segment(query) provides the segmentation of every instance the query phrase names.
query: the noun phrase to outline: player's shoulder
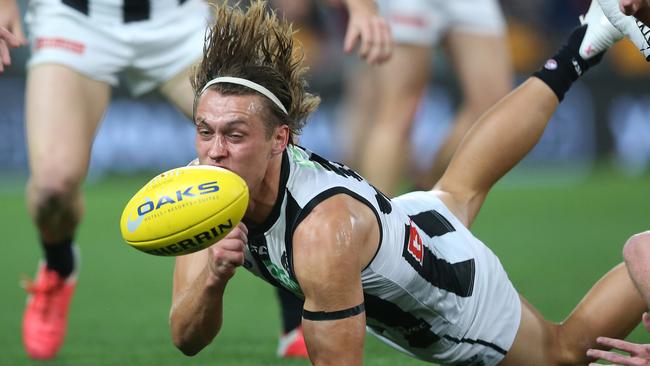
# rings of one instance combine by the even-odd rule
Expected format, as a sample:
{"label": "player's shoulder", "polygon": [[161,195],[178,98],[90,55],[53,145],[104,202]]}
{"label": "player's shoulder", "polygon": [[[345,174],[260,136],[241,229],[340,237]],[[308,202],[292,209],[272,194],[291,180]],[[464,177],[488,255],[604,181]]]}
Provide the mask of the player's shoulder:
{"label": "player's shoulder", "polygon": [[345,228],[362,231],[372,228],[376,223],[376,219],[374,213],[368,206],[357,199],[345,193],[339,193],[321,201],[312,208],[297,228],[297,232],[304,232],[319,233],[319,235],[325,235],[328,233],[335,233]]}

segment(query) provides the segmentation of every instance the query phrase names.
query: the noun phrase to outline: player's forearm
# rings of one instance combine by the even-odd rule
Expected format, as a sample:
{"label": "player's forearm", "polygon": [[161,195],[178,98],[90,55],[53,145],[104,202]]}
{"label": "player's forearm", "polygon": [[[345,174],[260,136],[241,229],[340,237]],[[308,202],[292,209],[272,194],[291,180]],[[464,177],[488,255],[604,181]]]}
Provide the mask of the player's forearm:
{"label": "player's forearm", "polygon": [[529,152],[540,139],[548,123],[558,104],[558,99],[551,89],[539,79],[531,77],[482,116],[476,124],[467,134],[458,149],[441,183],[447,182],[450,187],[442,187],[450,191],[454,191],[454,182],[461,182],[478,196],[484,196],[491,187]]}
{"label": "player's forearm", "polygon": [[211,278],[206,269],[189,289],[174,299],[170,316],[170,325],[173,341],[176,347],[186,355],[191,356],[196,354],[209,344],[210,344],[221,328],[222,322],[223,296],[226,283]]}

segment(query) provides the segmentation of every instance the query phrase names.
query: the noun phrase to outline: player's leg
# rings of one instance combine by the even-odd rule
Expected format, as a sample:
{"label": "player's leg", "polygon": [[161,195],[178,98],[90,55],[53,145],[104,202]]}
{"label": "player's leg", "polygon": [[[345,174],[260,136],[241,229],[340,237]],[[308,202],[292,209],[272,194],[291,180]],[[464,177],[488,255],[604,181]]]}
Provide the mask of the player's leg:
{"label": "player's leg", "polygon": [[442,175],[464,135],[478,118],[512,89],[513,81],[511,62],[507,42],[504,36],[466,32],[459,30],[450,30],[444,41],[447,52],[454,66],[462,92],[462,102],[448,133],[436,155],[432,166],[424,181],[419,184],[428,189],[433,186]]}
{"label": "player's leg", "polygon": [[45,242],[58,242],[72,237],[82,213],[80,186],[87,172],[92,142],[98,125],[110,99],[110,88],[107,83],[90,79],[64,66],[53,64],[43,64],[32,67],[28,72],[26,98],[26,126],[31,176],[27,188],[28,207],[33,220]]}
{"label": "player's leg", "polygon": [[633,235],[625,244],[623,251],[625,262],[631,277],[636,286],[648,305],[650,305],[650,230]]}
{"label": "player's leg", "polygon": [[67,308],[72,295],[75,279],[73,273],[75,266],[72,243],[76,228],[82,216],[83,208],[80,187],[87,172],[92,143],[97,127],[110,99],[110,88],[107,83],[89,79],[67,67],[55,64],[37,64],[28,70],[26,97],[26,124],[27,144],[29,155],[30,177],[27,187],[27,205],[33,221],[37,228],[45,254],[45,264],[41,266],[36,281],[27,288],[31,293],[27,306],[23,326],[24,341],[28,354],[34,358],[50,358],[55,355],[62,343],[66,325]]}
{"label": "player's leg", "polygon": [[[166,14],[140,25],[132,26],[132,45],[135,50],[135,58],[132,71],[129,75],[129,83],[134,94],[139,95],[157,88],[164,97],[190,119],[192,118],[194,95],[190,80],[194,66],[198,64],[202,57],[203,45],[210,14],[210,7],[205,1],[197,0],[190,0],[182,3],[178,8]],[[173,28],[168,26],[174,24]]]}
{"label": "player's leg", "polygon": [[170,101],[174,105],[186,116],[190,119],[192,119],[194,96],[193,90],[190,83],[190,78],[192,67],[189,67],[184,70],[173,77],[161,85],[160,91],[166,99]]}
{"label": "player's leg", "polygon": [[590,348],[598,348],[597,337],[604,336],[615,338],[623,338],[629,334],[639,322],[641,315],[647,307],[631,280],[624,265],[620,264],[613,269],[597,282],[567,318],[561,324],[553,324],[543,319],[539,312],[522,298],[522,311],[521,322],[514,342],[501,364],[507,366],[524,364],[533,366],[560,365],[584,365],[589,361],[585,352]]}
{"label": "player's leg", "polygon": [[374,66],[369,65],[364,62],[356,60],[344,66],[343,86],[344,94],[341,99],[343,105],[337,123],[337,129],[344,140],[344,163],[359,172],[360,170],[362,155],[365,150],[368,132],[373,128],[376,115],[374,110],[377,102],[377,81],[374,76],[375,75]]}
{"label": "player's leg", "polygon": [[432,51],[431,47],[417,45],[397,44],[394,50],[392,58],[385,64],[377,68],[374,76],[377,80],[376,100],[372,106],[375,119],[372,128],[366,131],[366,141],[365,150],[362,154],[360,171],[365,178],[388,196],[396,195],[397,186],[409,161],[410,149],[410,134],[414,116],[423,93],[429,80],[430,66]]}

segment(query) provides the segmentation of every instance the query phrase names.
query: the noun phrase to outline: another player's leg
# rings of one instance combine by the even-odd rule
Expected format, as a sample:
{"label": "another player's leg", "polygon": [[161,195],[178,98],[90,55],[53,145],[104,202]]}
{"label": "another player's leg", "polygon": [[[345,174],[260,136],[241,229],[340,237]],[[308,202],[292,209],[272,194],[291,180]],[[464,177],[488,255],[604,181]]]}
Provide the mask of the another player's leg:
{"label": "another player's leg", "polygon": [[191,120],[192,118],[194,98],[194,93],[190,83],[190,79],[189,78],[193,67],[189,67],[161,85],[160,92],[186,116]]}
{"label": "another player's leg", "polygon": [[633,235],[625,244],[623,251],[625,262],[631,277],[647,304],[650,306],[650,230]]}
{"label": "another player's leg", "polygon": [[377,104],[378,87],[374,68],[364,62],[348,63],[344,69],[343,84],[344,94],[342,98],[343,105],[337,117],[337,129],[344,139],[343,158],[344,163],[359,172],[363,155],[368,141],[367,136],[374,126],[376,118],[375,108]]}
{"label": "another player's leg", "polygon": [[380,67],[376,68],[377,88],[377,98],[372,108],[376,119],[371,129],[367,132],[365,150],[362,154],[360,171],[365,178],[383,192],[390,196],[395,195],[400,178],[408,165],[410,153],[410,136],[413,119],[423,93],[429,81],[429,69],[432,53],[432,48],[424,46],[398,44],[395,48],[392,58],[386,63]]}
{"label": "another player's leg", "polygon": [[600,336],[623,338],[629,334],[639,322],[641,315],[646,308],[645,303],[634,286],[624,265],[619,264],[594,285],[565,321],[559,324],[554,324],[547,321],[528,303],[522,297],[522,315],[518,333],[512,346],[501,365],[507,366],[514,365],[583,365],[589,362],[586,350],[599,347],[595,340]]}
{"label": "another player's leg", "polygon": [[82,216],[83,208],[80,187],[87,171],[92,143],[97,127],[110,99],[110,87],[105,83],[92,80],[63,66],[52,64],[38,64],[28,71],[26,99],[26,127],[30,169],[30,177],[27,188],[27,205],[33,221],[37,228],[44,252],[44,260],[39,266],[37,278],[26,287],[29,295],[23,321],[23,340],[28,356],[37,359],[48,359],[54,357],[62,344],[66,330],[68,308],[76,282],[76,271],[78,264],[75,259],[73,244],[75,230]]}
{"label": "another player's leg", "polygon": [[457,30],[451,30],[445,40],[445,45],[456,71],[463,94],[462,104],[458,110],[450,130],[437,153],[430,171],[419,185],[426,189],[430,189],[442,175],[464,135],[479,117],[513,88],[513,78],[509,50],[504,36],[464,32]]}
{"label": "another player's leg", "polygon": [[277,356],[285,358],[308,358],[308,354],[301,324],[302,320],[302,311],[304,302],[285,289],[277,288],[277,295],[280,303],[280,307],[282,318],[283,333],[280,337],[277,352]]}

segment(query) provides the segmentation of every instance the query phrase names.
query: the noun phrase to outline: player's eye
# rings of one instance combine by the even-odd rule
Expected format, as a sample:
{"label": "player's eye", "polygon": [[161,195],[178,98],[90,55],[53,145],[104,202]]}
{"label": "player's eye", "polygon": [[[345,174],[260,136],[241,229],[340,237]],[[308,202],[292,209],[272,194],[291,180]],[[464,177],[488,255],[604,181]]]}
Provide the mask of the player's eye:
{"label": "player's eye", "polygon": [[199,136],[204,137],[209,137],[212,135],[212,131],[208,129],[202,128],[197,128],[197,132]]}
{"label": "player's eye", "polygon": [[244,134],[240,132],[231,132],[227,134],[227,136],[228,138],[234,141],[238,141],[244,138]]}

